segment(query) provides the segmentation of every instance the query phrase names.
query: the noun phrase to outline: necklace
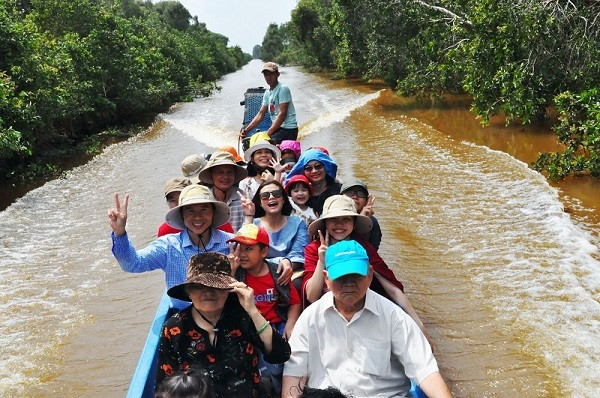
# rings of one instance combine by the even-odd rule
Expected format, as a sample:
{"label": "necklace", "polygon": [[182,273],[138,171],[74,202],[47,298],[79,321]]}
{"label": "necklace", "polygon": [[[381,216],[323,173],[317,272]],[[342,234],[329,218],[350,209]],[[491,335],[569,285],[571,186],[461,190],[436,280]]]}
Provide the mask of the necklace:
{"label": "necklace", "polygon": [[216,323],[217,323],[220,321],[223,315],[222,311],[219,318],[215,324],[214,324],[207,318],[194,306],[195,307],[193,307],[196,312],[202,319],[208,323],[213,327],[214,337],[212,342],[210,343],[214,346],[213,347],[217,346],[214,344],[216,343],[217,335],[216,333],[220,330],[216,327]]}

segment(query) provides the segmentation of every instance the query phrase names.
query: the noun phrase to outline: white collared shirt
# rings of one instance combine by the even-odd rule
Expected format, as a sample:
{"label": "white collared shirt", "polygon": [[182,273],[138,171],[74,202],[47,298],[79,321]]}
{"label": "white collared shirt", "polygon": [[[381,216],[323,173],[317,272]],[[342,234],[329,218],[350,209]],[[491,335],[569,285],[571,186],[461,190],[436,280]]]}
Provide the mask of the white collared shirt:
{"label": "white collared shirt", "polygon": [[366,295],[365,306],[348,321],[335,309],[332,292],[328,292],[304,311],[298,319],[289,342],[292,350],[291,358],[285,364],[284,375],[300,377],[309,375],[308,386],[318,388],[337,387],[345,394],[357,397],[409,397],[410,378],[418,384],[439,368],[426,339],[414,321],[397,305],[369,289]]}

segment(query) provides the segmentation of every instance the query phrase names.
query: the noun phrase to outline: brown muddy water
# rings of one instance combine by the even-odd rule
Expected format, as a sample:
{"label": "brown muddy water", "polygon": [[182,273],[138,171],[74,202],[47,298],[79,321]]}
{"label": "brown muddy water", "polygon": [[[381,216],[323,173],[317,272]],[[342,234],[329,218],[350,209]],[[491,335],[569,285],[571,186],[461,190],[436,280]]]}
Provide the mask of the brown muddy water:
{"label": "brown muddy water", "polygon": [[[527,166],[541,150],[555,150],[556,142],[548,127],[504,126],[500,119],[483,129],[468,111],[468,100],[453,97],[440,105],[432,106],[396,97],[389,90],[307,74],[296,68],[283,68],[281,80],[291,86],[298,115],[304,148],[317,144],[327,147],[338,164],[341,179],[354,175],[365,180],[376,199],[376,213],[384,234],[380,253],[401,279],[434,340],[436,357],[455,397],[596,397],[600,389],[600,276],[598,253],[600,190],[598,182],[582,177],[554,185]],[[263,85],[257,60],[221,81],[222,90],[214,96],[179,106],[164,115],[146,134],[112,146],[88,163],[28,193],[0,213],[0,339],[1,345],[0,396],[87,397],[124,396],[165,283],[161,272],[132,275],[123,272],[112,257],[106,212],[112,204],[112,192],[131,193],[128,232],[138,249],[153,239],[167,209],[162,196],[163,181],[180,173],[179,161],[193,152],[210,152],[223,145],[235,145],[243,111],[239,104],[247,87]]]}

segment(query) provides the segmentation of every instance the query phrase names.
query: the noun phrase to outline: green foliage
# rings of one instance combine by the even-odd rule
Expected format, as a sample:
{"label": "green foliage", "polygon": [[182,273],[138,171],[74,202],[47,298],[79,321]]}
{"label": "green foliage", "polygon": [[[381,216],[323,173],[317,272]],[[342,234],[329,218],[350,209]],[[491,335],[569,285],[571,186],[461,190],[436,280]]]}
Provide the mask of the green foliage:
{"label": "green foliage", "polygon": [[541,153],[537,161],[532,164],[537,171],[547,170],[548,177],[554,181],[562,180],[569,174],[589,173],[593,176],[600,177],[600,91],[597,87],[578,94],[567,92],[562,93],[556,97],[555,101],[560,114],[559,123],[554,129],[561,143],[565,148],[564,153]]}
{"label": "green foliage", "polygon": [[214,82],[226,73],[234,71],[249,61],[250,56],[237,47],[227,48],[228,39],[207,29],[178,2],[168,1],[155,4],[149,1],[129,0],[3,0],[0,5],[0,167],[3,171],[0,179],[16,177],[13,170],[47,170],[43,162],[28,169],[26,165],[56,146],[70,146],[111,125],[121,124],[142,114],[160,111],[173,102],[199,95],[207,95],[217,87]]}
{"label": "green foliage", "polygon": [[[559,94],[566,91],[581,92],[597,86],[600,79],[600,2],[571,2],[519,0],[299,0],[287,31],[288,37],[283,53],[288,59],[310,68],[334,68],[341,77],[354,76],[370,79],[379,78],[401,94],[436,97],[448,93],[468,93],[472,98],[472,109],[485,125],[493,115],[504,114],[507,124],[514,120],[525,124],[545,117],[547,108],[560,98]],[[581,153],[581,149],[567,150],[564,156],[547,162],[557,165],[556,176],[592,169],[597,152]]]}
{"label": "green foliage", "polygon": [[272,23],[268,27],[261,46],[260,58],[266,62],[271,61],[281,63],[280,56],[283,51],[284,43],[284,37],[277,24]]}

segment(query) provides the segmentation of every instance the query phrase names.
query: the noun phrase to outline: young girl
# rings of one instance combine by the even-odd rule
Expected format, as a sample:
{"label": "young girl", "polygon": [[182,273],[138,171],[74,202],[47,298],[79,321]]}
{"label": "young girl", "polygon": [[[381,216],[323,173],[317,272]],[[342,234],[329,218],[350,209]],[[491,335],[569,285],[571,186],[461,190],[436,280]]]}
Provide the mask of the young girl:
{"label": "young girl", "polygon": [[291,204],[293,209],[291,215],[301,217],[308,227],[311,223],[317,219],[318,217],[313,208],[309,206],[309,200],[312,195],[312,189],[308,180],[304,175],[294,175],[285,186],[286,194],[291,197],[292,200]]}
{"label": "young girl", "polygon": [[281,174],[281,183],[285,180],[289,172],[293,167],[298,160],[301,154],[301,145],[299,141],[289,140],[284,140],[278,146],[281,152],[281,158],[280,163],[283,167],[283,170]]}

